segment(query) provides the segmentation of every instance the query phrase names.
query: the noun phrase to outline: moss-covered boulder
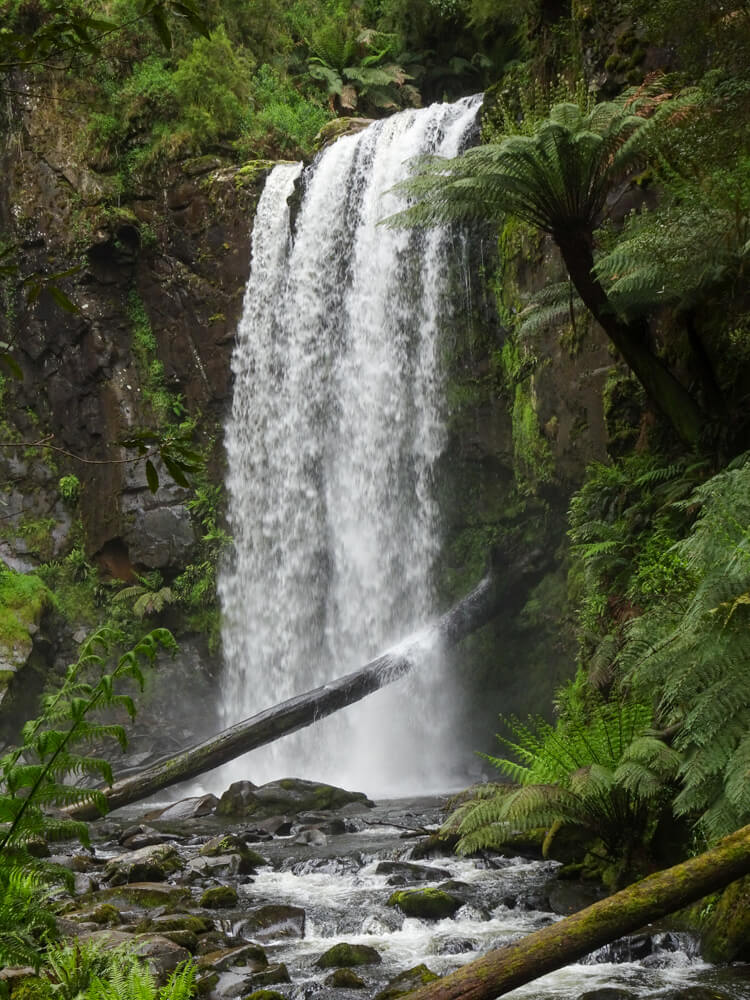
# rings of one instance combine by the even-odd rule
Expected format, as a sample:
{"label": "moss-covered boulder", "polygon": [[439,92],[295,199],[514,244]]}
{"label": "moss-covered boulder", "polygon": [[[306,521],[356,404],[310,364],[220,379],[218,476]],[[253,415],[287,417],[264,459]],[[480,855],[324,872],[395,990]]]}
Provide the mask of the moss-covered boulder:
{"label": "moss-covered boulder", "polygon": [[243,1000],[286,1000],[283,994],[275,990],[259,989],[246,996]]}
{"label": "moss-covered boulder", "polygon": [[395,1000],[423,986],[440,978],[425,965],[421,964],[399,974],[386,985],[383,990],[376,994],[373,1000]]}
{"label": "moss-covered boulder", "polygon": [[260,986],[266,986],[292,982],[287,967],[284,963],[278,963],[269,966],[255,973],[252,978],[253,984]]}
{"label": "moss-covered boulder", "polygon": [[286,778],[257,787],[246,781],[235,782],[223,793],[216,811],[218,815],[237,817],[252,816],[255,820],[283,814],[294,815],[312,810],[335,810],[354,803],[370,808],[373,804],[364,793],[353,792],[328,784],[293,778]]}
{"label": "moss-covered boulder", "polygon": [[320,968],[337,968],[358,966],[381,963],[381,956],[375,948],[365,945],[340,942],[327,950],[316,960],[315,965]]}
{"label": "moss-covered boulder", "polygon": [[388,900],[388,906],[396,906],[408,916],[431,920],[437,920],[453,916],[462,904],[462,900],[452,894],[439,889],[431,888],[395,891]]}
{"label": "moss-covered boulder", "polygon": [[146,881],[155,882],[165,881],[169,876],[182,869],[186,864],[172,844],[161,844],[144,847],[124,854],[111,860],[106,866],[102,878],[112,885],[121,885],[129,883],[138,883]]}
{"label": "moss-covered boulder", "polygon": [[199,858],[216,858],[237,855],[239,860],[238,874],[252,874],[259,868],[269,864],[268,860],[256,851],[248,847],[242,838],[233,834],[224,834],[212,838],[199,849]]}
{"label": "moss-covered boulder", "polygon": [[229,908],[237,905],[238,897],[236,890],[230,886],[217,886],[205,890],[200,899],[199,904],[202,908],[212,909]]}
{"label": "moss-covered boulder", "polygon": [[190,900],[190,891],[184,887],[155,882],[143,882],[121,885],[99,891],[88,898],[96,902],[110,902],[116,906],[121,903],[127,906],[145,909],[164,907],[168,910],[175,910],[182,906]]}
{"label": "moss-covered boulder", "polygon": [[704,922],[701,939],[701,950],[704,960],[713,963],[724,963],[736,961],[750,962],[750,877],[745,877],[726,888],[710,911],[710,915]]}
{"label": "moss-covered boulder", "polygon": [[324,985],[335,988],[360,989],[366,988],[366,983],[360,976],[351,969],[347,968],[338,968],[324,980]]}

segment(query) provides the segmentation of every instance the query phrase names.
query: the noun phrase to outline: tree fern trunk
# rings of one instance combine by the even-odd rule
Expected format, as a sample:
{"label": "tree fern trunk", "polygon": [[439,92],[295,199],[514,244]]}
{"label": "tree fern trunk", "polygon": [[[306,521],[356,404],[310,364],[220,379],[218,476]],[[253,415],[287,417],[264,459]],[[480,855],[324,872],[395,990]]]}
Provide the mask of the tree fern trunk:
{"label": "tree fern trunk", "polygon": [[642,385],[648,397],[672,425],[681,438],[687,443],[694,446],[698,443],[704,424],[704,419],[696,402],[648,346],[647,328],[643,322],[627,324],[618,317],[604,289],[592,272],[594,263],[588,234],[556,233],[553,237],[560,250],[572,281],[586,306],[617,348]]}

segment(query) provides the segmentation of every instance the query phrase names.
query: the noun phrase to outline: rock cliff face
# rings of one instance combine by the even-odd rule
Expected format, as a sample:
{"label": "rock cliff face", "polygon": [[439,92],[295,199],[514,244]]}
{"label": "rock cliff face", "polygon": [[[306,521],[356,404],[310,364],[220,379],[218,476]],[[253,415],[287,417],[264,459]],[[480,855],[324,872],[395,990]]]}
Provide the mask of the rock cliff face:
{"label": "rock cliff face", "polygon": [[[4,380],[3,436],[7,443],[43,441],[61,450],[0,448],[6,515],[0,527],[0,555],[9,566],[27,570],[80,544],[104,576],[132,581],[136,574],[158,568],[168,582],[192,556],[197,542],[184,491],[163,474],[156,494],[148,489],[143,461],[132,462],[116,442],[141,427],[171,426],[188,417],[209,457],[209,475],[222,481],[221,427],[231,393],[230,356],[248,271],[252,215],[269,163],[259,161],[237,168],[209,155],[170,166],[155,184],[117,202],[118,177],[90,162],[70,120],[29,100],[17,110],[3,155],[0,225],[20,246],[21,274],[73,272],[53,282],[79,310],[66,312],[54,287],[29,303],[18,279],[6,281],[4,328],[25,377]],[[544,330],[532,348],[515,346],[498,319],[497,297],[475,275],[470,300],[449,349],[449,444],[438,479],[447,540],[438,585],[446,604],[475,583],[491,550],[533,543],[555,549],[561,541],[566,501],[588,460],[605,455],[606,434],[601,393],[612,362],[603,338],[593,329]],[[565,612],[565,576],[560,555],[535,594],[519,594],[511,615],[474,637],[464,654],[469,702],[486,706],[488,732],[498,708],[527,710],[533,700],[541,704],[573,663],[558,620]],[[522,309],[524,295],[562,274],[552,247],[523,233],[504,234],[498,256],[494,237],[474,241],[475,265],[494,258],[503,309]],[[60,493],[60,478],[66,473],[80,479],[80,498],[75,512]],[[518,661],[525,663],[523,681],[517,675]],[[195,648],[192,670],[203,651]]]}

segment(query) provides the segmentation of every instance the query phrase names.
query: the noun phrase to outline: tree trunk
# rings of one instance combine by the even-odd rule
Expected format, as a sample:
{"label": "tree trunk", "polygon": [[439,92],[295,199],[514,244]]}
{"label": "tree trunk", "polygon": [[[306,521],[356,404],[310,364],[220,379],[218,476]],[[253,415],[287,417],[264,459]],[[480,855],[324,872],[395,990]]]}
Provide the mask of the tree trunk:
{"label": "tree trunk", "polygon": [[655,874],[573,915],[502,948],[490,952],[453,973],[410,994],[408,1000],[493,1000],[520,986],[577,960],[589,953],[722,888],[750,872],[750,826],[746,826],[722,841],[713,849],[683,863]]}
{"label": "tree trunk", "polygon": [[[475,589],[436,621],[354,672],[268,709],[223,731],[217,735],[172,757],[159,760],[132,776],[115,781],[110,789],[102,789],[111,810],[135,802],[171,785],[194,778],[254,749],[301,729],[359,700],[404,676],[422,661],[432,649],[450,647],[491,620],[498,612],[505,596],[531,584],[542,572],[548,560],[547,554],[535,550],[519,563],[499,581],[497,571],[492,571]],[[98,818],[99,812],[92,803],[68,807],[67,812],[74,818],[88,820]]]}
{"label": "tree trunk", "polygon": [[683,441],[692,446],[698,444],[705,422],[697,403],[648,346],[648,332],[645,322],[627,323],[618,317],[603,287],[592,273],[594,262],[588,234],[558,234],[552,236],[560,250],[571,279],[584,303],[616,347],[643,386],[650,401],[654,403],[672,425]]}

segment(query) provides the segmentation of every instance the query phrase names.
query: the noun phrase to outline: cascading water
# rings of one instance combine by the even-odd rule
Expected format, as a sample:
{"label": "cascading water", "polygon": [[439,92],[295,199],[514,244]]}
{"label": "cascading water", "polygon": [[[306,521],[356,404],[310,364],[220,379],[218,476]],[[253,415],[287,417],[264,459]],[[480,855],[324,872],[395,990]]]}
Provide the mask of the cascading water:
{"label": "cascading water", "polygon": [[[253,234],[253,261],[233,364],[236,379],[232,414],[227,431],[228,484],[235,559],[219,583],[225,619],[223,641],[227,667],[223,697],[227,725],[353,669],[424,622],[433,611],[431,576],[440,541],[432,474],[443,445],[439,332],[451,315],[450,297],[444,292],[453,247],[448,232],[438,229],[422,235],[377,225],[404,205],[391,188],[409,174],[408,160],[420,154],[456,155],[475,121],[478,97],[403,113],[336,141],[303,174],[300,164],[279,165],[272,171],[258,207]],[[373,795],[447,785],[452,758],[448,736],[458,693],[435,662],[429,669],[235,765],[232,776],[266,780],[292,774],[361,787]],[[297,181],[303,189],[293,235],[287,201]]]}

